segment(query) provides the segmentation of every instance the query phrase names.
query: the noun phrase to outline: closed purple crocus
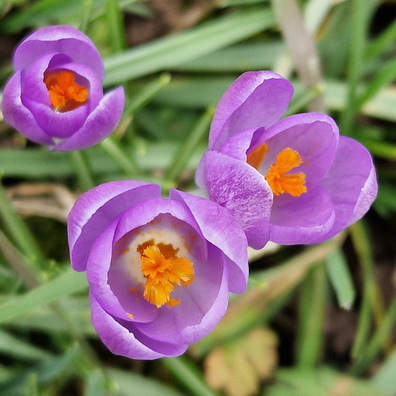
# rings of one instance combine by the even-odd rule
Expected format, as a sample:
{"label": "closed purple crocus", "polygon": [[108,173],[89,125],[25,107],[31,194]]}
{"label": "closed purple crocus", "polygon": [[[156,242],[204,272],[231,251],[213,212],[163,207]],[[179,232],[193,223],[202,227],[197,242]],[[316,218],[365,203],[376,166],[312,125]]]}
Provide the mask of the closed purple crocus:
{"label": "closed purple crocus", "polygon": [[325,241],[356,221],[365,214],[376,197],[377,189],[376,174],[370,153],[358,142],[350,138],[339,135],[338,127],[330,117],[317,113],[300,114],[280,119],[287,107],[293,93],[293,88],[289,81],[277,74],[269,71],[245,72],[231,85],[218,104],[210,130],[209,147],[197,169],[196,183],[216,202],[230,211],[245,231],[250,246],[257,249],[263,247],[268,240],[281,244],[310,244]]}
{"label": "closed purple crocus", "polygon": [[15,72],[4,88],[2,103],[2,110],[5,120],[22,134],[34,142],[51,146],[52,150],[67,151],[83,149],[98,143],[108,136],[118,124],[124,108],[124,92],[122,86],[104,95],[102,87],[104,76],[104,67],[99,52],[91,40],[83,33],[71,26],[50,26],[38,30],[21,42],[15,51],[13,60]]}
{"label": "closed purple crocus", "polygon": [[113,353],[136,359],[154,359],[166,356],[175,356],[184,353],[188,345],[207,335],[216,325],[226,310],[229,292],[241,293],[246,290],[248,271],[246,235],[229,212],[212,201],[183,192],[171,190],[169,199],[161,196],[160,186],[137,181],[118,181],[103,184],[83,194],[72,208],[68,220],[68,234],[72,267],[78,271],[86,271],[90,289],[90,300],[93,325],[104,343]]}

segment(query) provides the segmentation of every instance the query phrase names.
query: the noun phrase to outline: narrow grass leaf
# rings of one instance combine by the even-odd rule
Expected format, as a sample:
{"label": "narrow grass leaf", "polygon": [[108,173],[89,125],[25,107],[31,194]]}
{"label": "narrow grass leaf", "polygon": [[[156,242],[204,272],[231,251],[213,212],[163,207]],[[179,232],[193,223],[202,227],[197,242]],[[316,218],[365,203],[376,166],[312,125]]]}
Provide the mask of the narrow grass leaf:
{"label": "narrow grass leaf", "polygon": [[118,0],[106,0],[105,14],[107,19],[107,27],[110,40],[110,46],[113,53],[117,53],[122,51],[126,46],[125,27],[123,22],[123,18]]}
{"label": "narrow grass leaf", "polygon": [[388,49],[389,47],[394,45],[396,37],[396,20],[395,20],[384,30],[373,40],[368,44],[365,50],[365,57],[368,61],[375,58],[378,57]]}
{"label": "narrow grass leaf", "polygon": [[319,265],[311,270],[302,284],[302,291],[300,300],[299,333],[298,338],[297,361],[298,366],[302,368],[313,368],[317,364],[320,357],[321,349],[323,342],[323,333],[324,317],[327,293],[327,283],[323,265]]}
{"label": "narrow grass leaf", "polygon": [[396,298],[393,299],[385,315],[383,320],[375,332],[357,358],[351,368],[351,372],[356,375],[360,375],[375,361],[376,357],[380,354],[381,350],[385,348],[393,332],[396,322]]}
{"label": "narrow grass leaf", "polygon": [[77,352],[77,348],[72,346],[66,353],[43,364],[31,367],[32,368],[20,371],[13,377],[2,384],[0,384],[0,394],[10,396],[18,396],[22,394],[26,384],[28,383],[28,378],[33,375],[37,376],[37,382],[40,384],[45,384],[62,374],[72,363],[73,359]]}
{"label": "narrow grass leaf", "polygon": [[203,396],[218,396],[217,392],[213,391],[206,383],[202,376],[202,373],[192,363],[192,361],[184,357],[175,357],[173,358],[165,358],[161,360],[164,366],[168,368],[177,379],[179,381],[188,389],[190,395]]}
{"label": "narrow grass leaf", "polygon": [[396,369],[396,346],[390,355],[386,359],[379,368],[371,379],[371,381],[375,387],[382,391],[385,395],[390,396],[395,396],[396,392],[396,375],[395,377]]}
{"label": "narrow grass leaf", "polygon": [[0,217],[8,230],[12,238],[29,261],[30,269],[32,272],[38,276],[39,272],[39,266],[44,264],[46,260],[43,256],[40,247],[27,226],[21,218],[15,211],[2,185],[0,185]]}
{"label": "narrow grass leaf", "polygon": [[5,303],[0,306],[0,323],[8,322],[19,316],[28,314],[34,309],[43,305],[52,303],[72,294],[86,290],[88,286],[85,276],[85,274],[76,272],[69,268],[66,272],[56,278],[47,282],[36,288]]}
{"label": "narrow grass leaf", "polygon": [[218,49],[240,41],[271,27],[274,23],[274,17],[270,9],[256,8],[249,10],[233,13],[225,17],[214,20],[190,30],[165,37],[106,59],[105,60],[106,74],[105,85],[113,85],[128,80],[160,71],[213,52]]}
{"label": "narrow grass leaf", "polygon": [[46,351],[40,348],[36,347],[30,343],[25,341],[20,338],[14,336],[10,333],[4,330],[0,330],[0,353],[3,355],[15,358],[24,361],[41,361],[51,359],[52,355]]}
{"label": "narrow grass leaf", "polygon": [[333,287],[340,307],[350,310],[355,300],[356,294],[355,288],[354,288],[350,272],[347,265],[347,262],[341,250],[337,249],[332,252],[326,259],[326,268],[331,284]]}
{"label": "narrow grass leaf", "polygon": [[213,109],[208,109],[199,120],[197,124],[187,137],[184,143],[181,144],[179,148],[176,152],[169,167],[165,175],[165,180],[169,182],[176,182],[182,171],[185,169],[197,146],[207,132],[213,115],[214,111]]}
{"label": "narrow grass leaf", "polygon": [[118,369],[107,369],[106,373],[110,381],[114,383],[113,387],[114,389],[111,394],[113,396],[131,396],[131,389],[134,395],[145,396],[161,395],[162,396],[181,396],[184,395],[161,382],[138,375],[132,372]]}
{"label": "narrow grass leaf", "polygon": [[101,370],[97,369],[94,369],[89,375],[86,381],[86,386],[84,394],[84,396],[106,396],[106,385],[104,376]]}
{"label": "narrow grass leaf", "polygon": [[372,98],[384,87],[394,81],[396,74],[396,60],[393,59],[385,63],[381,68],[377,70],[376,74],[372,80],[368,83],[364,91],[358,100],[358,105],[359,107],[363,106],[366,102]]}

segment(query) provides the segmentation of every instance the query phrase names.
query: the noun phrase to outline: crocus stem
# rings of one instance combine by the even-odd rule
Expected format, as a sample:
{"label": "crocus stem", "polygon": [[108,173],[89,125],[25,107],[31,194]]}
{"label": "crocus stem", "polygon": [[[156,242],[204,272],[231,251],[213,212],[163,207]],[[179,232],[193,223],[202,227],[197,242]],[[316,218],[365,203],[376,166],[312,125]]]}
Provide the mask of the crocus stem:
{"label": "crocus stem", "polygon": [[162,362],[175,376],[191,393],[191,395],[202,396],[217,396],[218,394],[206,385],[198,369],[193,366],[193,364],[184,357],[174,357],[172,358],[166,358],[162,359]]}
{"label": "crocus stem", "polygon": [[71,151],[70,154],[70,161],[76,175],[81,188],[83,191],[87,191],[95,186],[94,177],[93,179],[92,171],[90,168],[84,152],[78,151]]}
{"label": "crocus stem", "polygon": [[358,102],[357,91],[362,72],[362,68],[365,64],[364,59],[368,19],[367,6],[367,2],[364,0],[352,0],[353,11],[351,17],[352,22],[350,48],[349,55],[350,53],[348,68],[348,79],[347,102],[344,111],[342,111],[341,116],[340,129],[351,136],[353,129],[352,127],[357,110]]}
{"label": "crocus stem", "polygon": [[102,149],[106,152],[119,167],[127,176],[131,176],[137,173],[138,170],[136,165],[131,156],[128,156],[122,149],[119,145],[117,141],[111,137],[106,138],[101,144]]}
{"label": "crocus stem", "polygon": [[323,328],[327,294],[327,282],[323,264],[312,269],[304,281],[302,285],[300,304],[299,337],[297,362],[299,367],[313,369],[318,362],[320,355],[323,342]]}

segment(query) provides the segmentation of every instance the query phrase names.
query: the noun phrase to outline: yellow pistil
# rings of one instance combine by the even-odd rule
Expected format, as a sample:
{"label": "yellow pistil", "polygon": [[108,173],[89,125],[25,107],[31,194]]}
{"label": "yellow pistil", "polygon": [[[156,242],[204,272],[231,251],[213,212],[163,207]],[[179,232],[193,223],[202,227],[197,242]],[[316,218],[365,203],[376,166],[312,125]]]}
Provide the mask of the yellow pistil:
{"label": "yellow pistil", "polygon": [[285,148],[277,155],[275,163],[270,168],[265,176],[265,178],[269,184],[275,196],[287,193],[295,197],[299,196],[307,191],[305,184],[305,174],[301,172],[294,174],[286,174],[291,170],[299,166],[302,162],[301,156],[294,150],[290,148]]}
{"label": "yellow pistil", "polygon": [[63,70],[59,72],[46,73],[44,77],[44,82],[48,90],[50,98],[50,102],[55,111],[64,112],[73,110],[86,103],[88,99],[88,89],[84,86],[79,85],[75,82],[76,74],[71,71]]}
{"label": "yellow pistil", "polygon": [[143,296],[146,300],[153,304],[158,308],[166,304],[173,306],[180,304],[180,300],[176,299],[172,299],[170,295],[176,285],[188,286],[195,279],[193,276],[194,272],[193,265],[187,258],[177,256],[178,249],[176,249],[170,244],[164,244],[162,243],[156,244],[151,240],[139,246],[138,250],[141,255],[140,259],[142,263],[141,270],[146,280]]}
{"label": "yellow pistil", "polygon": [[[290,148],[285,148],[277,155],[275,163],[269,168],[265,176],[265,178],[269,185],[274,195],[279,195],[286,193],[296,197],[307,191],[305,184],[305,174],[301,172],[294,174],[286,174],[291,170],[297,167],[303,162],[298,152]],[[258,170],[268,150],[268,145],[264,143],[247,155],[247,163]]]}

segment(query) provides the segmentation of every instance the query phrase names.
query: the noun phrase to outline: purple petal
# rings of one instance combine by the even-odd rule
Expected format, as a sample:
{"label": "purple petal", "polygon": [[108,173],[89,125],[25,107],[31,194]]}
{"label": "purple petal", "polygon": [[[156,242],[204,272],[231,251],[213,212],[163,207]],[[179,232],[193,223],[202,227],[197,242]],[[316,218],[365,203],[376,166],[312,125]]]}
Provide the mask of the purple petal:
{"label": "purple petal", "polygon": [[265,132],[264,128],[250,128],[231,137],[225,142],[220,151],[222,153],[226,155],[244,162],[248,161],[247,160],[247,152],[252,143],[252,140],[255,140],[256,135],[261,135]]}
{"label": "purple petal", "polygon": [[135,326],[148,336],[162,341],[171,342],[178,338],[180,343],[190,344],[207,335],[218,323],[224,314],[228,304],[228,289],[229,275],[224,264],[224,256],[221,251],[212,246],[209,253],[209,261],[198,266],[194,266],[196,279],[189,286],[177,288],[172,294],[172,297],[179,298],[181,302],[179,305],[171,307],[163,306],[159,311],[158,317],[154,321],[147,323],[138,324]]}
{"label": "purple petal", "polygon": [[144,299],[142,294],[130,292],[131,288],[135,288],[137,285],[130,276],[124,276],[124,278],[114,277],[112,263],[114,242],[114,233],[118,223],[117,217],[111,224],[103,230],[93,244],[91,250],[87,263],[87,278],[90,284],[90,290],[92,294],[105,311],[115,317],[129,321],[132,319],[127,315],[132,313],[134,321],[143,322],[151,321],[157,316],[157,312],[151,304]]}
{"label": "purple petal", "polygon": [[318,186],[317,188],[289,201],[289,204],[280,205],[274,200],[273,210],[271,216],[271,222],[270,241],[284,245],[299,244],[308,244],[317,243],[323,240],[324,235],[326,235],[333,225],[335,216],[332,203],[331,198],[325,190]]}
{"label": "purple petal", "polygon": [[123,111],[125,99],[123,87],[118,87],[118,88],[106,94],[93,112],[89,115],[84,124],[74,135],[62,142],[55,145],[52,149],[55,151],[67,151],[80,150],[96,144],[100,142],[110,135],[114,130],[121,118]]}
{"label": "purple petal", "polygon": [[333,163],[327,175],[321,184],[328,192],[331,196],[336,216],[333,227],[326,236],[327,239],[335,235],[345,228],[357,221],[367,212],[376,197],[378,188],[375,169],[372,160],[371,156],[367,149],[358,142],[350,138],[342,136],[340,139],[336,155]]}
{"label": "purple petal", "polygon": [[166,356],[177,356],[182,354],[187,350],[187,345],[166,343],[151,339],[139,332],[131,322],[117,321],[103,309],[92,295],[90,295],[91,312],[92,320],[94,326],[104,344],[109,348],[111,352],[117,355],[122,355],[132,359],[141,359],[148,360],[160,358]]}
{"label": "purple petal", "polygon": [[66,112],[55,112],[52,108],[30,99],[22,95],[22,101],[26,108],[30,110],[41,129],[48,135],[55,139],[68,138],[77,132],[83,125],[89,114],[89,105],[84,105],[72,111]]}
{"label": "purple petal", "polygon": [[60,55],[48,54],[36,60],[30,68],[25,70],[24,78],[22,84],[22,101],[27,98],[33,101],[40,103],[45,106],[50,107],[50,98],[48,90],[44,82],[44,73],[53,59],[58,59],[60,58],[64,60],[69,58]]}
{"label": "purple petal", "polygon": [[243,231],[236,222],[229,212],[215,203],[203,198],[179,191],[171,189],[170,194],[171,199],[175,199],[184,203],[189,208],[200,228],[204,238],[218,248],[229,258],[228,269],[230,274],[229,285],[230,291],[237,293],[245,291],[247,283],[248,272],[247,249],[247,242]]}
{"label": "purple petal", "polygon": [[289,81],[277,74],[269,71],[245,72],[232,84],[220,100],[217,106],[211,126],[209,141],[209,148],[219,150],[223,143],[230,137],[237,133],[250,128],[259,127],[263,127],[267,128],[277,122],[285,111],[290,101],[293,92],[293,88]]}
{"label": "purple petal", "polygon": [[104,74],[104,66],[100,55],[93,42],[84,34],[72,26],[59,25],[46,27],[40,29],[29,36],[18,46],[14,54],[14,66],[17,71],[28,67],[34,63],[37,59],[46,54],[51,53],[62,53],[69,56],[73,61],[87,66],[94,70],[99,80],[103,82]]}
{"label": "purple petal", "polygon": [[146,200],[153,197],[160,195],[160,186],[150,184],[143,182],[130,180],[105,183],[87,192],[80,197],[72,209],[69,214],[67,227],[68,231],[68,236],[72,266],[77,271],[84,271],[91,246],[98,235],[120,214],[137,202]]}
{"label": "purple petal", "polygon": [[12,126],[22,134],[32,141],[45,145],[50,145],[54,143],[51,137],[50,137],[40,128],[32,114],[24,105],[21,100],[21,81],[23,78],[23,73],[17,72],[10,79],[4,89],[2,101],[2,111],[6,122]]}
{"label": "purple petal", "polygon": [[224,154],[209,150],[204,155],[197,169],[196,177],[196,181],[199,186],[207,192],[210,198],[230,212],[243,229],[247,237],[250,246],[256,249],[262,248],[268,241],[269,237],[269,221],[271,210],[273,195],[271,190],[264,178],[258,171],[245,162],[237,160]]}

